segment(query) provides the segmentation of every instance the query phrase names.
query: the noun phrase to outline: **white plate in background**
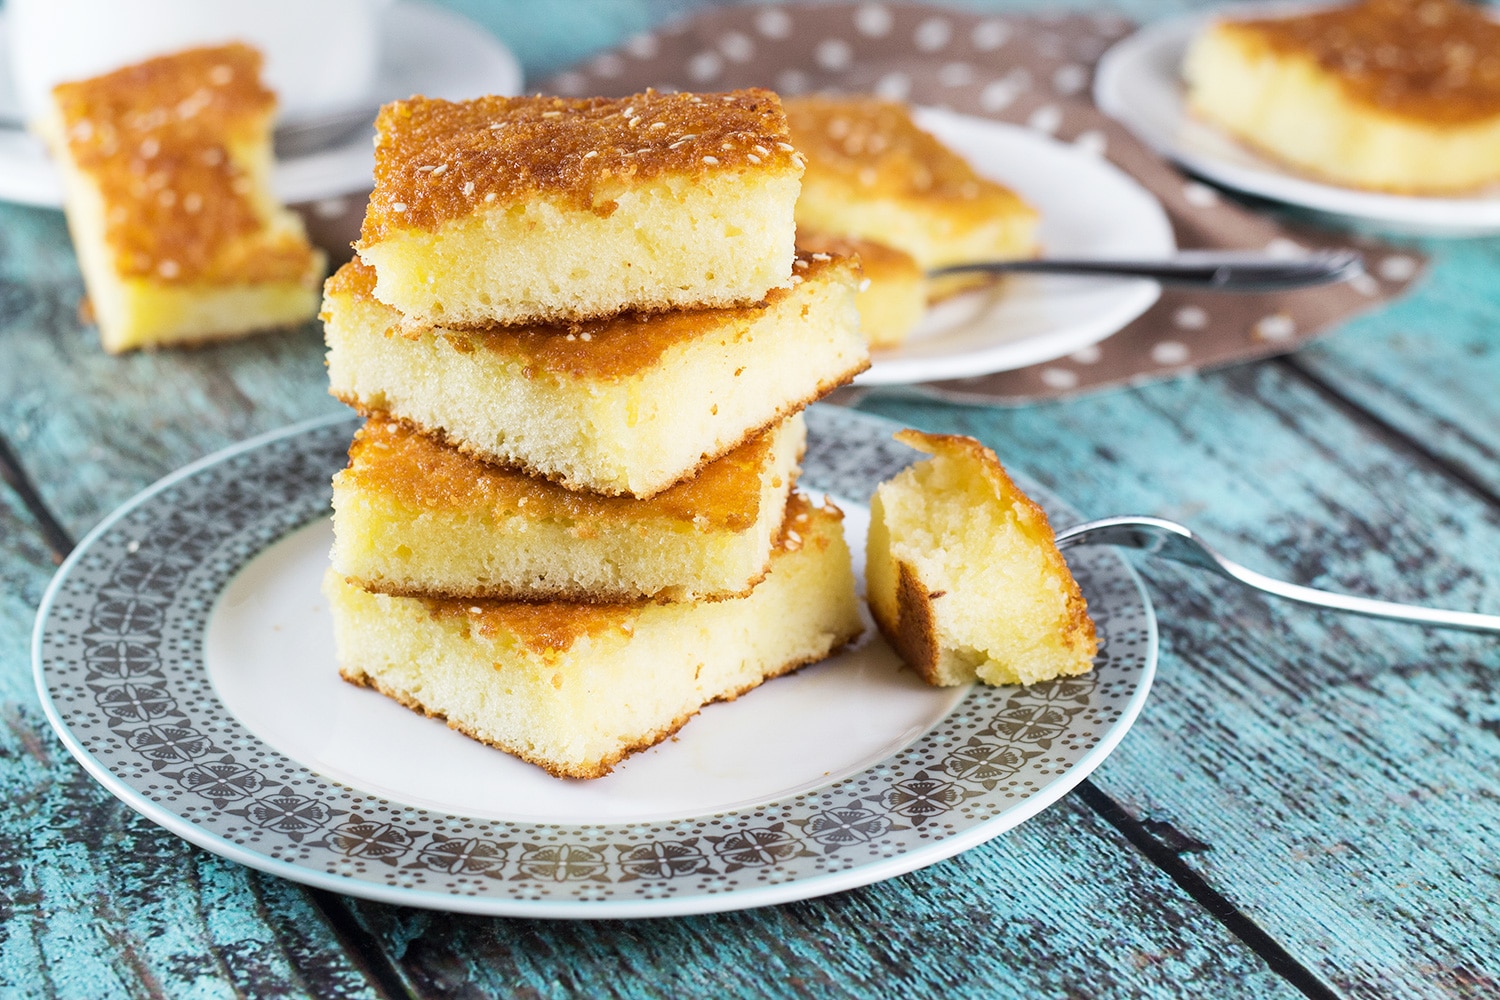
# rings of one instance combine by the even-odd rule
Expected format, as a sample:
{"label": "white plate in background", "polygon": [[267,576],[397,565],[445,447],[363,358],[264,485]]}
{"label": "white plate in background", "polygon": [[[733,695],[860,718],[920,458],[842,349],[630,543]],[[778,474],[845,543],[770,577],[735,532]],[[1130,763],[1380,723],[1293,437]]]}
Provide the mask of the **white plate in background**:
{"label": "white plate in background", "polygon": [[[1160,285],[1149,280],[1020,275],[1008,277],[988,290],[960,295],[936,305],[909,339],[898,348],[875,352],[872,367],[855,381],[862,385],[897,384],[970,377],[1027,366],[1073,353],[1118,331],[1150,307],[1160,295]],[[1014,190],[1040,212],[1040,238],[1043,256],[1161,258],[1176,252],[1171,223],[1154,195],[1103,157],[1027,128],[937,109],[917,109],[915,121],[969,161],[977,172]]]}
{"label": "white plate in background", "polygon": [[1098,108],[1120,121],[1148,145],[1210,181],[1257,196],[1393,230],[1447,236],[1480,236],[1500,232],[1500,189],[1465,197],[1420,197],[1359,190],[1313,180],[1261,156],[1221,132],[1191,117],[1186,110],[1180,66],[1191,41],[1217,15],[1288,13],[1308,9],[1307,5],[1284,6],[1240,5],[1214,13],[1198,13],[1150,25],[1112,47],[1097,65],[1094,95]]}

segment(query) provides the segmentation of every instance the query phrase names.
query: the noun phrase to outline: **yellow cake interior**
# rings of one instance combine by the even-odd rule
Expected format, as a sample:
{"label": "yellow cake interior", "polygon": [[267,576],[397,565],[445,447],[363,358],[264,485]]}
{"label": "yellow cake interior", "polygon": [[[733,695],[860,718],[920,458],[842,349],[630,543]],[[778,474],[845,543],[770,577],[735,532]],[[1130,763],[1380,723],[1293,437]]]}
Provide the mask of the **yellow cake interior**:
{"label": "yellow cake interior", "polygon": [[897,439],[935,456],[914,465],[879,486],[871,504],[871,525],[867,542],[867,598],[878,627],[906,661],[934,685],[957,685],[978,679],[991,684],[1025,684],[1090,671],[1097,643],[1081,592],[1056,547],[1046,515],[1011,482],[993,453],[971,438],[903,431]]}
{"label": "yellow cake interior", "polygon": [[367,589],[409,596],[487,597],[605,602],[652,598],[677,602],[744,595],[764,575],[805,441],[805,424],[799,412],[649,501],[579,492],[479,461],[384,418],[372,418],[354,439],[348,468],[334,476],[334,571]]}
{"label": "yellow cake interior", "polygon": [[746,597],[701,603],[603,605],[424,599],[373,594],[352,585],[331,570],[325,580],[343,677],[376,689],[420,712],[446,719],[451,727],[565,777],[599,777],[627,754],[649,747],[672,734],[710,701],[732,699],[769,678],[823,658],[857,636],[861,629],[848,551],[842,538],[841,515],[794,496],[768,576]]}
{"label": "yellow cake interior", "polygon": [[389,413],[480,457],[593,492],[646,498],[665,489],[868,367],[868,348],[858,329],[854,268],[846,260],[804,261],[787,289],[772,290],[763,306],[625,316],[569,327],[408,330],[399,314],[373,297],[371,270],[353,261],[327,282],[324,310],[331,392],[364,411]]}
{"label": "yellow cake interior", "polygon": [[1410,194],[1449,194],[1469,192],[1500,180],[1500,25],[1477,5],[1442,0],[1406,4],[1396,0],[1371,1],[1292,17],[1216,21],[1193,42],[1183,65],[1190,111],[1251,147],[1310,175],[1342,185]]}
{"label": "yellow cake interior", "polygon": [[67,220],[104,348],[113,352],[165,344],[194,343],[304,322],[316,313],[325,257],[309,245],[300,218],[276,203],[270,191],[272,95],[259,84],[260,55],[240,44],[168,55],[88,80],[57,86],[51,115],[37,126],[49,142],[63,177]]}
{"label": "yellow cake interior", "polygon": [[844,237],[829,237],[814,233],[798,232],[798,249],[809,254],[820,252],[858,259],[862,278],[856,300],[861,330],[874,350],[898,347],[924,317],[928,301],[928,283],[923,271],[908,253],[870,241]]}

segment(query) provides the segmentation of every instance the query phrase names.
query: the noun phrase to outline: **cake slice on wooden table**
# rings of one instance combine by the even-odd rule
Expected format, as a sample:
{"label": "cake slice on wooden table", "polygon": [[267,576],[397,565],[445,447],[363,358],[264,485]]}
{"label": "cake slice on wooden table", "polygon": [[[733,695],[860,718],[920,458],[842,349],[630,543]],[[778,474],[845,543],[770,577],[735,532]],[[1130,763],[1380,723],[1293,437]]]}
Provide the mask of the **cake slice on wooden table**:
{"label": "cake slice on wooden table", "polygon": [[905,661],[934,685],[955,685],[977,680],[992,684],[1027,684],[1089,671],[1098,645],[1081,591],[1057,548],[1045,513],[1013,484],[993,452],[972,438],[904,430],[896,439],[935,457],[913,465],[879,487],[872,500],[866,564],[867,600],[880,630]]}
{"label": "cake slice on wooden table", "polygon": [[385,418],[372,418],[353,440],[348,468],[335,476],[333,570],[366,589],[407,596],[443,596],[604,602],[652,599],[677,602],[745,595],[765,574],[806,440],[803,418],[798,413],[648,501],[579,492],[473,459]]}
{"label": "cake slice on wooden table", "polygon": [[687,604],[634,603],[613,605],[424,599],[373,594],[348,583],[331,569],[325,581],[344,678],[371,687],[470,736],[539,765],[557,776],[588,778],[603,775],[623,757],[669,737],[710,701],[733,699],[768,679],[821,659],[857,637],[862,627],[839,512],[792,496],[767,577],[745,597]]}
{"label": "cake slice on wooden table", "polygon": [[905,105],[870,97],[811,96],[788,100],[785,105],[794,145],[806,156],[807,166],[795,212],[799,235],[854,237],[891,247],[910,255],[924,271],[961,262],[1029,257],[1037,253],[1037,213],[1013,191],[976,173],[970,164],[916,124]]}
{"label": "cake slice on wooden table", "polygon": [[1190,111],[1249,145],[1303,172],[1343,185],[1412,194],[1467,193],[1500,180],[1500,21],[1485,5],[1446,0],[1366,0],[1360,3],[1284,16],[1220,18],[1194,41],[1184,63]]}
{"label": "cake slice on wooden table", "polygon": [[326,284],[324,314],[331,393],[365,413],[387,413],[480,458],[593,492],[646,498],[660,492],[858,374],[870,364],[854,303],[857,269],[851,262],[820,255],[826,259],[800,259],[787,288],[772,289],[761,304],[744,307],[623,315],[566,326],[409,327],[400,313],[376,299],[374,270],[356,259],[343,267]]}
{"label": "cake slice on wooden table", "polygon": [[385,106],[377,119],[375,183],[357,250],[378,276],[375,295],[416,323],[514,323],[590,319],[623,311],[747,305],[790,283],[794,232],[793,211],[804,163],[790,144],[779,98],[767,90],[746,90],[725,94],[639,94],[624,98],[487,97],[460,103],[418,98]]}
{"label": "cake slice on wooden table", "polygon": [[269,189],[274,95],[259,82],[260,55],[248,46],[232,44],[163,56],[98,77],[55,87],[52,115],[39,124],[62,171],[67,219],[104,348],[110,351],[205,341],[304,322],[315,316],[325,260],[309,245],[299,218],[276,203]]}

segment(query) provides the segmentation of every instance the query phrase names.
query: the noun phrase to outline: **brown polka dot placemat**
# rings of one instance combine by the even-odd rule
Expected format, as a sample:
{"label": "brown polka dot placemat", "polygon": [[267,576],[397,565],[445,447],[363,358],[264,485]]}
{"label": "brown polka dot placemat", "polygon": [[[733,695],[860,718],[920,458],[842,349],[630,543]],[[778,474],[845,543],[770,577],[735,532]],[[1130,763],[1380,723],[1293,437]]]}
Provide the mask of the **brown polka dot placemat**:
{"label": "brown polka dot placemat", "polygon": [[1207,185],[1186,177],[1098,110],[1091,100],[1093,65],[1108,47],[1131,32],[1132,24],[1115,16],[1057,15],[998,17],[927,6],[837,3],[719,8],[667,25],[543,82],[538,89],[567,96],[619,96],[646,89],[714,91],[756,85],[792,95],[818,90],[864,92],[1022,125],[1108,158],[1161,200],[1183,249],[1247,249],[1292,255],[1306,249],[1354,247],[1365,253],[1369,275],[1350,283],[1274,294],[1236,294],[1166,289],[1157,304],[1114,336],[1067,357],[1018,370],[923,385],[921,391],[954,401],[1012,405],[1066,396],[1284,353],[1348,318],[1401,294],[1423,269],[1422,257],[1371,239],[1290,226],[1245,208]]}

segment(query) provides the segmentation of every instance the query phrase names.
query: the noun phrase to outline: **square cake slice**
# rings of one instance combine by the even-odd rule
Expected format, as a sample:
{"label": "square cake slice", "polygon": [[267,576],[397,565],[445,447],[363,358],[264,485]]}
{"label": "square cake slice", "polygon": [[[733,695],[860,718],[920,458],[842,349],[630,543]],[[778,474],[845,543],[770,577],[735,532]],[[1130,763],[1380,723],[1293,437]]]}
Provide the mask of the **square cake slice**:
{"label": "square cake slice", "polygon": [[424,599],[373,594],[348,583],[331,569],[324,584],[334,621],[341,673],[350,682],[369,686],[472,737],[541,766],[558,777],[601,777],[626,755],[650,747],[674,733],[708,702],[733,699],[768,679],[824,658],[858,636],[861,629],[850,559],[837,509],[815,507],[795,493],[766,578],[747,597],[692,604],[641,603],[610,605]]}
{"label": "square cake slice", "polygon": [[978,174],[968,162],[914,122],[906,105],[870,97],[812,96],[787,100],[785,105],[794,145],[808,160],[796,212],[798,230],[813,234],[855,237],[906,252],[924,271],[966,261],[1028,257],[1037,254],[1037,212],[1013,191]]}
{"label": "square cake slice", "polygon": [[204,341],[309,321],[315,314],[326,260],[309,245],[300,218],[276,203],[269,189],[274,95],[259,82],[260,54],[245,45],[232,44],[163,56],[92,79],[58,85],[53,92],[53,113],[38,126],[48,139],[64,181],[66,216],[104,348],[109,351]]}
{"label": "square cake slice", "polygon": [[805,442],[805,424],[799,412],[703,468],[698,474],[645,501],[580,492],[476,460],[384,417],[371,418],[351,445],[349,466],[334,477],[334,570],[367,590],[403,595],[613,602],[640,600],[685,601],[745,595],[764,576]]}
{"label": "square cake slice", "polygon": [[772,290],[763,304],[748,307],[622,316],[570,326],[410,329],[398,312],[374,298],[374,272],[356,259],[327,282],[324,311],[331,393],[365,413],[387,413],[480,458],[560,482],[569,488],[644,498],[663,491],[864,370],[870,362],[854,302],[856,270],[851,262],[822,255],[823,259],[800,259],[789,288]]}
{"label": "square cake slice", "polygon": [[551,322],[595,318],[627,310],[650,311],[752,304],[789,281],[793,257],[794,209],[804,162],[790,144],[780,100],[768,90],[747,90],[724,94],[639,94],[624,98],[487,97],[460,103],[417,98],[384,106],[377,120],[375,183],[357,252],[377,272],[376,296],[416,322],[453,324]]}
{"label": "square cake slice", "polygon": [[1044,511],[1014,485],[993,452],[972,438],[904,430],[896,438],[935,457],[913,465],[879,487],[872,500],[866,569],[867,595],[871,611],[882,633],[902,657],[931,684],[952,686],[978,680],[991,684],[1024,684],[1091,671],[1098,641],[1081,591],[1057,547]]}
{"label": "square cake slice", "polygon": [[1218,19],[1193,42],[1184,63],[1190,111],[1248,145],[1304,173],[1341,185],[1417,195],[1463,194],[1500,181],[1500,17],[1485,5],[1446,0],[1366,0],[1360,3],[1281,16]]}

